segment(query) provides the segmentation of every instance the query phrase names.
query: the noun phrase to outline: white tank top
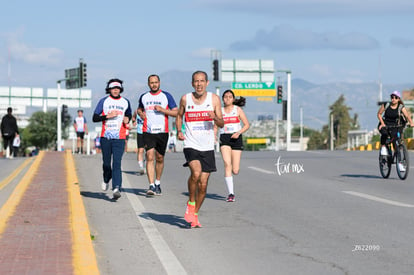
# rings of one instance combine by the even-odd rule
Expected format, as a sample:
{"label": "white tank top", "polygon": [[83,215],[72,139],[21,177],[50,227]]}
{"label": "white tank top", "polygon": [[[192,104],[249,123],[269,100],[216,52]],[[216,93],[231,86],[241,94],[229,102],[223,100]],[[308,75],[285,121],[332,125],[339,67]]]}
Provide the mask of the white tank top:
{"label": "white tank top", "polygon": [[224,123],[224,127],[219,129],[220,134],[232,134],[242,129],[240,119],[238,115],[238,106],[234,105],[230,113],[225,113],[224,108],[225,107],[222,107],[222,111]]}
{"label": "white tank top", "polygon": [[195,104],[192,98],[192,93],[186,94],[186,101],[184,125],[185,125],[184,142],[184,148],[192,148],[199,151],[207,151],[214,150],[215,137],[214,136],[214,121],[209,117],[208,112],[214,110],[213,105],[212,97],[212,93],[207,92],[207,96],[203,103],[199,105]]}

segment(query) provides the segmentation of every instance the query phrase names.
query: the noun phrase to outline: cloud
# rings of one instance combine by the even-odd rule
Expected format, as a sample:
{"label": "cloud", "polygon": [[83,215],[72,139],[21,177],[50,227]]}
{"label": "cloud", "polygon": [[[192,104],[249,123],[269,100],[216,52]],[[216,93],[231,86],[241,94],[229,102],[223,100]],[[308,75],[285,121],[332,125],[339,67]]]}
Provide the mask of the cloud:
{"label": "cloud", "polygon": [[308,30],[299,30],[285,24],[284,26],[276,26],[271,31],[259,30],[253,38],[249,40],[237,41],[230,45],[230,49],[236,51],[257,50],[260,48],[265,48],[272,51],[312,50],[324,50],[328,49],[335,50],[367,50],[379,48],[379,42],[367,35],[359,33],[349,33],[341,34],[333,32],[318,33]]}
{"label": "cloud", "polygon": [[414,40],[410,39],[395,37],[393,38],[391,38],[390,41],[391,45],[400,48],[414,48]]}
{"label": "cloud", "polygon": [[40,48],[36,48],[28,45],[20,41],[20,30],[18,33],[12,34],[8,36],[7,41],[10,57],[14,60],[21,61],[29,64],[48,65],[55,65],[60,63],[63,55],[63,51],[59,49],[51,47]]}
{"label": "cloud", "polygon": [[369,15],[412,14],[414,11],[414,1],[408,0],[396,0],[392,1],[384,0],[367,0],[363,1],[357,0],[292,0],[288,1],[282,0],[257,0],[253,1],[247,0],[194,0],[192,4],[199,7],[207,8],[213,10],[246,12],[250,13],[254,12],[262,14],[268,14],[277,15],[281,17],[289,17],[293,16],[304,17],[321,17],[319,16],[336,17],[338,16],[343,17],[353,15]]}

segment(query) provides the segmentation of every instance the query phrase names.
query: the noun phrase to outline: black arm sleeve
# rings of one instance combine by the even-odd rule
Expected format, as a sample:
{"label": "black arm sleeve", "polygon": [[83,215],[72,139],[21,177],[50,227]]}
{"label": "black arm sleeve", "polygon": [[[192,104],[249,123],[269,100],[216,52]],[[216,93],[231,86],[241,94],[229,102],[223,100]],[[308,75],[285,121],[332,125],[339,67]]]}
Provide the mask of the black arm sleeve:
{"label": "black arm sleeve", "polygon": [[106,116],[107,115],[102,116],[98,114],[94,114],[92,120],[94,122],[98,122],[105,121],[107,119]]}

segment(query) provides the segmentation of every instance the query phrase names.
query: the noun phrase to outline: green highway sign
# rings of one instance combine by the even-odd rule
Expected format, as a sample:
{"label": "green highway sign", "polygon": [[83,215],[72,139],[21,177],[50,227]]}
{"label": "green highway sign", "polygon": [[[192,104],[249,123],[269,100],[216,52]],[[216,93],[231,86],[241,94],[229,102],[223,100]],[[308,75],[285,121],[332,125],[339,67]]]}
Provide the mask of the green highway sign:
{"label": "green highway sign", "polygon": [[275,82],[233,82],[232,85],[232,89],[236,96],[276,96]]}
{"label": "green highway sign", "polygon": [[274,91],[275,87],[275,83],[273,82],[233,82],[232,85],[232,89],[273,89]]}

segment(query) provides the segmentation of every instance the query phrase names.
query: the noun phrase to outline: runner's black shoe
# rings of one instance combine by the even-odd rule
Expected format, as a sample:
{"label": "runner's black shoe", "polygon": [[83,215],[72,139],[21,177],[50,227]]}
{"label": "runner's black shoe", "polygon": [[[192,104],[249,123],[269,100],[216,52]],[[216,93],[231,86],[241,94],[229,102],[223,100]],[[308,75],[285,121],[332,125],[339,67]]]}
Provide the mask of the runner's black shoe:
{"label": "runner's black shoe", "polygon": [[155,185],[155,194],[157,195],[161,195],[162,194],[160,184],[159,185]]}
{"label": "runner's black shoe", "polygon": [[150,185],[149,189],[147,190],[146,194],[150,196],[155,195],[156,192],[155,185]]}

